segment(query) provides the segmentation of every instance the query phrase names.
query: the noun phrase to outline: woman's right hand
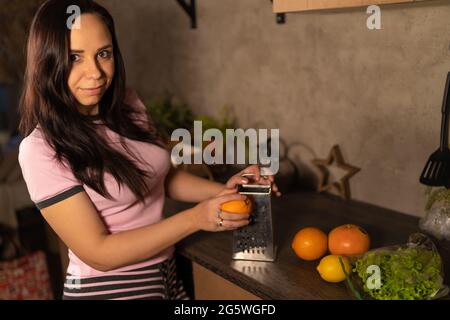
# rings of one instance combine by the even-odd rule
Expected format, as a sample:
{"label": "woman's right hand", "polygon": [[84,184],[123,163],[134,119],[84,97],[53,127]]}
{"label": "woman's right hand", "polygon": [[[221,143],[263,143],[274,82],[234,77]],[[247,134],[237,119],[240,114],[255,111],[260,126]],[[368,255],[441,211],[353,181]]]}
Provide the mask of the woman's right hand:
{"label": "woman's right hand", "polygon": [[249,223],[250,214],[238,214],[226,212],[220,209],[222,203],[234,200],[244,200],[248,197],[237,193],[237,189],[226,189],[214,197],[203,201],[197,204],[193,209],[193,215],[194,223],[198,229],[206,231],[218,232],[219,231],[233,230],[248,225]]}

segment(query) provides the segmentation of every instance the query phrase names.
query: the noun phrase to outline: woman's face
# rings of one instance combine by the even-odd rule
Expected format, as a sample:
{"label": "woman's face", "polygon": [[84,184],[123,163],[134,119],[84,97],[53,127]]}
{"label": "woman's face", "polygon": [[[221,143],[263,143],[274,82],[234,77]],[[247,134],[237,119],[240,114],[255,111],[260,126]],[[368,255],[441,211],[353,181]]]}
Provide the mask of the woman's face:
{"label": "woman's face", "polygon": [[98,104],[103,95],[111,84],[114,74],[114,61],[112,41],[111,35],[107,27],[99,16],[92,14],[83,14],[78,18],[82,21],[79,29],[73,28],[70,35],[70,52],[71,68],[68,79],[68,85],[71,92],[79,104],[79,111],[84,114],[96,114],[98,111]]}

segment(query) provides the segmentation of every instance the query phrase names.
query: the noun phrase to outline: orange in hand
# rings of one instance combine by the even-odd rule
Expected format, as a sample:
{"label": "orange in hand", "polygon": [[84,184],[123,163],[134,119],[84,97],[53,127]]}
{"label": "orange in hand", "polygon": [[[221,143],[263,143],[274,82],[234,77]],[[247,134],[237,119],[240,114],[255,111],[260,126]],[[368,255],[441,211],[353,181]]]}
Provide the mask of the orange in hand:
{"label": "orange in hand", "polygon": [[253,205],[252,200],[248,197],[244,200],[234,200],[226,202],[221,204],[221,210],[224,211],[231,213],[242,214],[249,214],[251,213],[253,209]]}
{"label": "orange in hand", "polygon": [[308,227],[302,229],[295,235],[291,245],[292,248],[298,257],[304,260],[310,261],[318,259],[322,257],[326,253],[328,248],[327,243],[328,238],[326,234],[318,228],[312,227]]}

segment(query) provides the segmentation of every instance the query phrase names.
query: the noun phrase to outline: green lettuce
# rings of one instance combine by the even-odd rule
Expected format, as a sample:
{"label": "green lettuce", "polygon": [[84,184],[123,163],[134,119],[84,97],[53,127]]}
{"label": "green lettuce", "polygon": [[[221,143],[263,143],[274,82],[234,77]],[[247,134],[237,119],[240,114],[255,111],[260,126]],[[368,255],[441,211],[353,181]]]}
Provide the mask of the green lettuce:
{"label": "green lettuce", "polygon": [[[379,300],[407,300],[430,299],[438,292],[442,285],[441,266],[441,259],[438,253],[431,250],[418,247],[412,248],[399,248],[395,249],[380,249],[367,252],[363,257],[357,260],[353,271],[357,273],[363,284],[364,291],[373,298]],[[367,268],[372,265],[378,266],[381,273],[381,286],[377,289],[369,289],[367,285],[368,280],[373,274],[367,272]]]}

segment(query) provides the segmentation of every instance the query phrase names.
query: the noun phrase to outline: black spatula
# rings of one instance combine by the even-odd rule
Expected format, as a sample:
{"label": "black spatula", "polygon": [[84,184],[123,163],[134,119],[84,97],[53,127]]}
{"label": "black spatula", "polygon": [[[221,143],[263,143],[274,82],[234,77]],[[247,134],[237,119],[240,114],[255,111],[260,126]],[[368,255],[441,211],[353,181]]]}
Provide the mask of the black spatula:
{"label": "black spatula", "polygon": [[423,184],[431,186],[444,186],[448,189],[450,186],[450,150],[448,146],[448,128],[449,124],[448,119],[448,114],[450,106],[450,95],[449,91],[450,87],[450,71],[447,76],[442,109],[442,114],[440,138],[440,147],[429,158],[424,168],[419,181]]}

